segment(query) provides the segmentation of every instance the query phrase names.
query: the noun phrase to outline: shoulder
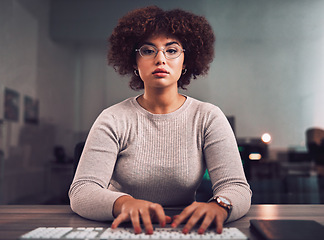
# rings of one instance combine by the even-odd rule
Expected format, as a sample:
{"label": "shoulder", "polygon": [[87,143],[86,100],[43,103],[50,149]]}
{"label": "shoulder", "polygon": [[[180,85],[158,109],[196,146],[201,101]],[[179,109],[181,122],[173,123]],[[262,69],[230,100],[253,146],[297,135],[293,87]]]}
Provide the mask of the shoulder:
{"label": "shoulder", "polygon": [[135,98],[133,97],[132,97],[106,108],[100,113],[95,122],[95,124],[110,124],[108,125],[114,124],[118,124],[118,122],[121,122],[128,119],[131,121],[132,117],[135,113],[134,108],[135,108],[133,102]]}
{"label": "shoulder", "polygon": [[134,97],[130,97],[132,98],[129,98],[111,106],[103,110],[103,113],[106,114],[110,113],[111,114],[118,114],[127,112],[134,107],[133,102],[135,98]]}
{"label": "shoulder", "polygon": [[119,119],[128,116],[126,117],[130,117],[135,111],[133,110],[137,107],[134,106],[135,97],[131,97],[123,101],[108,107],[101,112],[99,116],[100,117],[110,117],[117,118]]}
{"label": "shoulder", "polygon": [[201,125],[205,130],[208,129],[224,129],[228,127],[229,125],[227,118],[221,109],[217,106],[211,103],[205,102],[192,98],[191,97],[190,111],[191,111],[190,115],[192,115],[195,120],[193,120]]}
{"label": "shoulder", "polygon": [[198,100],[194,98],[189,97],[190,103],[190,110],[197,113],[201,114],[205,116],[210,116],[215,115],[213,116],[222,115],[220,116],[224,115],[221,109],[217,106],[211,103]]}
{"label": "shoulder", "polygon": [[197,124],[197,126],[201,128],[204,139],[206,146],[211,142],[216,142],[223,139],[233,138],[234,134],[230,124],[227,118],[221,109],[217,106],[211,103],[205,102],[200,101],[192,98],[192,109],[195,109],[194,120]]}

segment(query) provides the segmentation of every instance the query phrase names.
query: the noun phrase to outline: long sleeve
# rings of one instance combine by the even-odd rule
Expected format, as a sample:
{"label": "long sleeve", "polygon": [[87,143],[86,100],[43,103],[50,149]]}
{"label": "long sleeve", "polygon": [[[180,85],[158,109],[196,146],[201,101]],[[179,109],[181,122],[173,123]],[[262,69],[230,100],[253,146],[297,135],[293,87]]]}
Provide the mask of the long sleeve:
{"label": "long sleeve", "polygon": [[231,201],[233,206],[232,212],[228,221],[236,220],[246,214],[250,207],[251,201],[251,191],[245,177],[240,156],[235,138],[232,129],[225,116],[218,107],[213,106],[206,118],[205,127],[204,155],[212,184],[213,194],[215,196],[221,196],[225,197]]}
{"label": "long sleeve", "polygon": [[107,189],[112,176],[119,149],[119,145],[116,119],[114,119],[113,115],[102,113],[97,119],[90,130],[75,176],[70,188],[69,194],[72,210],[82,216],[86,218],[97,220],[112,220],[113,202],[119,197],[126,194]]}

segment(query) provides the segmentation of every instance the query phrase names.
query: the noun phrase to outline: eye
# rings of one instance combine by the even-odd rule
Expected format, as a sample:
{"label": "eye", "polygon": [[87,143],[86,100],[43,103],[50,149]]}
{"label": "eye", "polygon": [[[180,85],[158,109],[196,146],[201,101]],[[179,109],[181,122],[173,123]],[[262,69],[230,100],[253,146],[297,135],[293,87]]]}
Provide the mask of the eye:
{"label": "eye", "polygon": [[152,46],[147,45],[143,45],[140,49],[140,51],[141,55],[146,56],[154,55],[156,51],[156,49]]}
{"label": "eye", "polygon": [[180,50],[178,47],[174,46],[170,47],[169,46],[166,50],[166,53],[170,55],[172,55],[177,54]]}

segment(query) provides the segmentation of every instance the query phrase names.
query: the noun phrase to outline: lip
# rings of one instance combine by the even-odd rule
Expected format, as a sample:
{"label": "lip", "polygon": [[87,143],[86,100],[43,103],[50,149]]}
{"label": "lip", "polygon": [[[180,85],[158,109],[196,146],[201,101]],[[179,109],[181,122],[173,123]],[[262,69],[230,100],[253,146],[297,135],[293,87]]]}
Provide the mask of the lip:
{"label": "lip", "polygon": [[160,76],[165,76],[170,73],[165,69],[163,68],[158,68],[156,69],[152,72],[153,75]]}

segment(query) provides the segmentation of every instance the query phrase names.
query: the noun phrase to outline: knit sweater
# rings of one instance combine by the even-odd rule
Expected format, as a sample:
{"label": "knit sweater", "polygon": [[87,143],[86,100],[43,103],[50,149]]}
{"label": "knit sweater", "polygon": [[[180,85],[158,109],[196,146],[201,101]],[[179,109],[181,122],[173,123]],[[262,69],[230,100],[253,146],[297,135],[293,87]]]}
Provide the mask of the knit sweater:
{"label": "knit sweater", "polygon": [[231,201],[233,206],[232,212],[228,221],[232,221],[241,217],[248,212],[251,202],[251,191],[245,177],[235,138],[231,128],[225,116],[219,108],[209,103],[202,102],[187,96],[185,103],[176,111],[166,114],[153,114],[147,111],[138,104],[135,96],[106,109],[99,115],[91,128],[72,183],[69,192],[70,201],[72,210],[83,217],[95,220],[113,220],[113,206],[116,199],[124,195],[129,195],[138,199],[142,199],[158,203],[165,207],[190,205],[195,199],[195,194],[207,167],[212,184],[213,196],[224,196]]}

